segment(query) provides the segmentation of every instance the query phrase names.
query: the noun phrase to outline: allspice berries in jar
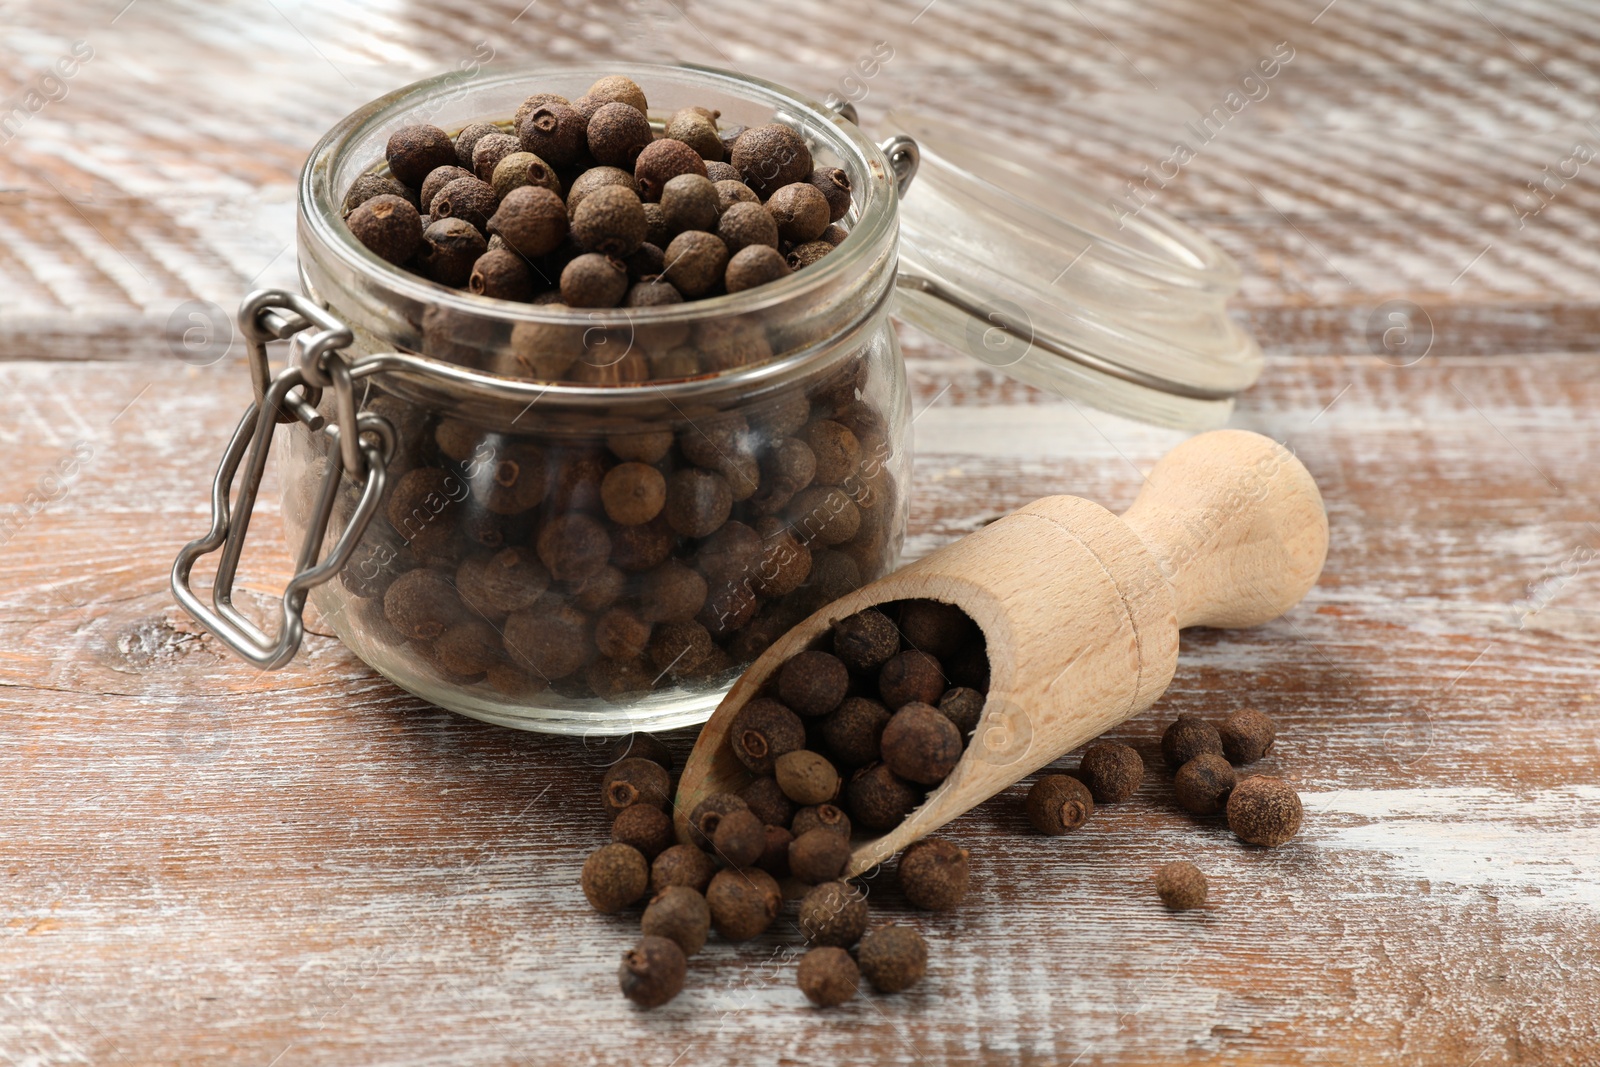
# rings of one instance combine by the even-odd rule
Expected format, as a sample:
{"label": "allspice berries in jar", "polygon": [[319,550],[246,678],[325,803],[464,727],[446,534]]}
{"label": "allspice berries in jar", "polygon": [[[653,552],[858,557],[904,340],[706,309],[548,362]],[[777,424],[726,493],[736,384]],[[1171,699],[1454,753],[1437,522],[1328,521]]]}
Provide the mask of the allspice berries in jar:
{"label": "allspice berries in jar", "polygon": [[[409,691],[446,708],[505,725],[557,732],[608,732],[701,722],[745,664],[811,611],[892,569],[904,535],[910,459],[907,385],[888,311],[897,257],[894,175],[880,151],[855,125],[769,84],[709,70],[629,66],[433,78],[379,100],[339,123],[314,150],[302,177],[299,218],[300,270],[307,294],[354,334],[349,359],[359,411],[381,415],[395,431],[382,499],[347,564],[310,596],[329,626],[362,659]],[[682,107],[712,109],[721,128],[784,121],[804,129],[816,166],[842,169],[854,195],[841,245],[787,277],[752,289],[662,306],[596,309],[498,299],[444,286],[378,258],[353,236],[340,215],[346,189],[381,163],[392,132],[423,122],[451,131],[479,122],[507,122],[533,92],[579,98],[598,78],[624,73],[644,88],[657,129]],[[340,444],[297,421],[281,428],[289,438],[283,482],[291,544],[301,542]],[[324,543],[331,547],[354,512],[360,487],[344,479]],[[333,392],[326,389],[320,409],[332,419]],[[556,168],[564,189],[577,173]]]}

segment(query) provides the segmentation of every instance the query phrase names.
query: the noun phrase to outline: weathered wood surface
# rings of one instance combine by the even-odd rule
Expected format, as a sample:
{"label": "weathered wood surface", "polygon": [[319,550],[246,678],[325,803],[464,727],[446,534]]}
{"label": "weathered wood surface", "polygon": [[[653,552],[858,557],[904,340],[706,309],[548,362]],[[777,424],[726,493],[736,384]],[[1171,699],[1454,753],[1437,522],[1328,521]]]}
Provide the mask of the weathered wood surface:
{"label": "weathered wood surface", "polygon": [[[1599,363],[1595,362],[1597,205],[1587,165],[1520,229],[1509,199],[1592,137],[1600,18],[1583,3],[1245,2],[910,4],[789,4],[753,18],[735,4],[265,4],[110,2],[6,6],[0,72],[20,89],[81,38],[96,54],[0,154],[0,504],[21,508],[0,534],[0,870],[0,1054],[14,1063],[907,1063],[1588,1064],[1600,1059],[1600,613]],[[322,636],[285,672],[261,676],[225,654],[169,604],[164,577],[177,546],[203,528],[211,467],[248,391],[239,362],[189,368],[166,355],[161,326],[183,299],[233,304],[251,283],[292,283],[292,175],[313,138],[350,107],[411,78],[455,66],[489,40],[496,65],[568,57],[683,58],[740,67],[823,93],[878,39],[896,48],[862,106],[868,122],[890,101],[917,101],[1039,139],[1109,179],[1131,179],[1280,40],[1296,57],[1156,201],[1216,237],[1246,268],[1242,311],[1273,354],[1234,422],[1288,442],[1316,476],[1330,511],[1332,548],[1322,582],[1289,617],[1257,630],[1187,632],[1176,680],[1158,707],[1119,730],[1159,766],[1155,740],[1173,712],[1266,707],[1285,727],[1268,767],[1298,782],[1308,810],[1303,836],[1273,853],[1241,848],[1222,827],[1178,813],[1161,774],[1067,840],[1027,835],[1015,788],[950,827],[980,859],[973,900],[948,917],[908,913],[888,876],[872,883],[879,914],[910,918],[930,937],[933,971],[919,990],[819,1015],[793,989],[792,930],[697,956],[686,994],[648,1016],[615,995],[614,965],[637,920],[595,916],[575,889],[580,860],[607,832],[589,804],[602,756],[577,743],[482,726],[407,698]],[[917,556],[1041,495],[1072,492],[1123,510],[1152,463],[1179,438],[1021,387],[907,330],[919,443],[909,555]],[[1427,359],[1399,367],[1372,356],[1372,309],[1394,297],[1426,307],[1435,333]],[[1150,873],[1180,855],[1210,872],[1216,902],[1204,913],[1170,916],[1154,901]],[[256,525],[250,587],[274,590],[289,566],[270,501]]]}

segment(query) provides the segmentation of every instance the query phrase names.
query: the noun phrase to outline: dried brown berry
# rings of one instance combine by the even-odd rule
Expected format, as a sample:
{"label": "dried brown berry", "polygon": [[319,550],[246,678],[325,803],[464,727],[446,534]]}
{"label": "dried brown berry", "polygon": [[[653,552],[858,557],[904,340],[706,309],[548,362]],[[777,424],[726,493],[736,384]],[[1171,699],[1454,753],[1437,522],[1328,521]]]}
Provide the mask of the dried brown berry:
{"label": "dried brown berry", "polygon": [[665,849],[651,864],[649,890],[652,894],[658,894],[672,886],[686,886],[698,892],[704,892],[717,869],[711,857],[695,845],[687,844],[677,844]]}
{"label": "dried brown berry", "polygon": [[489,181],[497,199],[502,199],[515,189],[527,187],[541,188],[559,196],[561,189],[560,180],[548,162],[533,153],[523,151],[510,154],[497,163]]}
{"label": "dried brown berry", "polygon": [[730,254],[736,253],[748,247],[757,246],[771,247],[775,252],[779,242],[779,233],[777,223],[769,212],[758,203],[732,203],[722,213],[717,223],[716,233]]}
{"label": "dried brown berry", "polygon": [[949,686],[937,659],[927,653],[915,650],[909,650],[890,657],[879,670],[878,686],[884,703],[892,712],[909,703],[936,704]]}
{"label": "dried brown berry", "polygon": [[801,587],[809,575],[811,567],[811,554],[808,548],[797,541],[789,529],[773,520],[762,520],[756,531],[763,536],[763,554],[754,576],[754,589],[759,594],[770,599],[784,597]]}
{"label": "dried brown berry", "polygon": [[604,308],[618,306],[628,291],[629,283],[626,264],[618,259],[597,253],[586,253],[576,257],[563,268],[560,279],[561,300],[572,308]]}
{"label": "dried brown berry", "polygon": [[512,190],[501,200],[497,209],[487,222],[488,232],[501,237],[508,248],[525,257],[540,257],[555,251],[567,237],[569,224],[566,208],[558,195],[548,189],[530,185],[525,185]]}
{"label": "dried brown berry", "polygon": [[754,814],[766,825],[787,827],[795,810],[794,805],[784,793],[774,777],[757,777],[740,791],[740,795]]}
{"label": "dried brown berry", "polygon": [[852,186],[847,173],[838,167],[816,167],[807,180],[823,195],[829,209],[829,222],[836,222],[848,214],[852,201]]}
{"label": "dried brown berry", "polygon": [[1169,766],[1175,769],[1182,766],[1200,754],[1223,755],[1222,741],[1217,729],[1210,723],[1193,714],[1180,714],[1164,731],[1161,741],[1162,752]]}
{"label": "dried brown berry", "polygon": [[579,513],[569,513],[550,520],[540,530],[537,541],[538,556],[556,580],[578,581],[596,574],[605,566],[610,550],[609,538],[604,526],[589,516]]}
{"label": "dried brown berry", "polygon": [[386,156],[391,172],[401,181],[414,188],[419,186],[431,171],[438,167],[454,164],[457,160],[455,146],[448,133],[436,126],[424,124],[401,127],[391,135],[386,146]]}
{"label": "dried brown berry", "polygon": [[681,175],[706,176],[705,164],[700,155],[687,144],[669,137],[653,140],[639,153],[634,164],[634,174],[643,200],[653,202],[661,200],[663,190],[667,182]]}
{"label": "dried brown berry", "polygon": [[774,191],[765,206],[776,222],[780,238],[792,244],[801,244],[818,238],[830,222],[828,202],[823,193],[808,181],[801,181],[784,186]]}
{"label": "dried brown berry", "polygon": [[810,830],[821,828],[842,836],[847,840],[851,838],[852,826],[849,816],[840,808],[830,803],[824,803],[802,808],[796,811],[790,823],[790,829],[793,835],[797,837]]}
{"label": "dried brown berry", "polygon": [[716,819],[715,832],[711,835],[712,853],[733,867],[747,867],[753,865],[764,853],[766,842],[765,826],[759,817],[747,809],[730,811]]}
{"label": "dried brown berry", "polygon": [[872,929],[862,937],[856,955],[858,965],[863,976],[881,993],[895,993],[911,987],[925,976],[927,965],[927,944],[913,928],[897,924]]}
{"label": "dried brown berry", "polygon": [[422,204],[417,193],[393,176],[370,173],[360,175],[352,184],[341,203],[341,216],[346,218],[361,204],[379,195],[394,195],[406,200],[421,211]]}
{"label": "dried brown berry", "polygon": [[962,686],[957,686],[948,690],[940,699],[938,708],[956,726],[958,731],[963,738],[969,737],[976,727],[981,718],[986,701],[985,695],[974,689]]}
{"label": "dried brown berry", "polygon": [[647,649],[647,655],[656,668],[677,678],[693,678],[704,677],[720,669],[718,655],[721,651],[714,643],[706,627],[695,621],[661,623],[656,626]]}
{"label": "dried brown berry", "polygon": [[962,736],[953,723],[935,707],[921,701],[912,701],[901,705],[885,728],[881,740],[883,762],[899,777],[925,785],[935,785],[943,781],[959,761],[963,748]]}
{"label": "dried brown berry", "polygon": [[968,616],[956,605],[929,599],[919,599],[903,602],[900,613],[900,630],[908,646],[925,652],[941,660],[953,656],[976,637],[976,628]]}
{"label": "dried brown berry", "polygon": [[585,635],[586,619],[580,612],[568,605],[550,604],[548,598],[528,611],[511,614],[504,624],[504,644],[514,663],[548,680],[566,678],[579,670],[590,657],[591,649]]}
{"label": "dried brown berry", "polygon": [[798,922],[803,937],[813,945],[848,948],[856,943],[865,931],[868,921],[868,903],[865,895],[857,886],[841,881],[830,881],[819,884],[806,893],[799,906]]}
{"label": "dried brown berry", "polygon": [[643,855],[635,848],[628,844],[612,843],[600,847],[587,858],[581,871],[581,886],[586,899],[595,909],[604,913],[613,913],[633,903],[643,897],[648,887],[649,867]]}
{"label": "dried brown berry", "polygon": [[467,222],[453,218],[444,218],[433,222],[423,231],[423,243],[418,259],[423,270],[431,280],[456,288],[466,286],[477,259],[487,251],[486,241],[481,233]]}
{"label": "dried brown berry", "polygon": [[922,800],[922,792],[912,784],[893,774],[884,763],[870,765],[856,772],[846,786],[846,803],[853,820],[870,829],[887,830],[898,825]]}
{"label": "dried brown berry", "polygon": [[900,650],[900,634],[894,623],[880,611],[872,607],[833,623],[833,652],[851,669],[864,672],[876,669]]}
{"label": "dried brown berry", "polygon": [[533,607],[548,588],[549,572],[526,547],[512,546],[485,558],[469,557],[457,570],[457,589],[465,602],[486,617],[497,618]]}
{"label": "dried brown berry", "polygon": [[831,246],[836,247],[843,242],[848,235],[848,231],[836,224],[831,224],[823,233],[821,240],[827,243]]}
{"label": "dried brown berry", "polygon": [[801,138],[790,127],[775,123],[750,128],[742,133],[733,144],[730,160],[751,188],[764,197],[785,185],[806,180],[813,169],[811,153]]}
{"label": "dried brown berry", "polygon": [[505,132],[500,127],[492,123],[480,122],[470,124],[462,129],[455,138],[456,163],[470,172],[473,164],[473,152],[478,141],[487,136]]}
{"label": "dried brown berry", "polygon": [[848,838],[828,829],[816,828],[797,835],[789,846],[789,865],[791,874],[801,882],[813,885],[840,878],[849,862],[851,850]]}
{"label": "dried brown berry", "polygon": [[1236,772],[1222,755],[1203,752],[1182,765],[1175,775],[1174,788],[1179,804],[1186,810],[1196,814],[1214,814],[1223,810],[1236,783]]}
{"label": "dried brown berry", "polygon": [[772,774],[777,757],[802,748],[805,743],[805,728],[799,717],[778,701],[758,696],[746,704],[735,717],[730,726],[729,737],[734,753],[749,770],[758,775]]}
{"label": "dried brown berry", "polygon": [[645,240],[646,222],[643,207],[638,196],[626,188],[613,185],[599,188],[589,193],[571,213],[571,231],[574,239],[584,250],[618,258],[627,257],[637,250]]}
{"label": "dried brown berry", "polygon": [[725,157],[725,150],[718,136],[715,120],[699,110],[685,107],[672,115],[663,130],[665,137],[680,141],[687,145],[704,160],[719,161]]}
{"label": "dried brown berry", "polygon": [[839,775],[831,763],[820,754],[809,750],[796,750],[779,756],[774,765],[774,773],[779,786],[787,797],[799,805],[816,805],[831,801],[837,796],[840,784]]}
{"label": "dried brown berry", "polygon": [[602,803],[608,815],[615,817],[632,805],[641,804],[665,811],[671,807],[670,776],[665,769],[653,761],[640,757],[627,757],[612,765],[603,777],[601,789]]}
{"label": "dried brown berry", "polygon": [[818,651],[804,651],[789,659],[777,673],[777,697],[793,711],[804,717],[819,717],[833,711],[845,697],[849,683],[848,669],[842,661],[829,653]]}
{"label": "dried brown berry", "polygon": [[881,737],[892,713],[880,702],[864,697],[847,697],[838,708],[823,719],[820,726],[822,736],[835,760],[845,767],[858,767],[881,759]]}
{"label": "dried brown berry", "polygon": [[1078,776],[1090,790],[1096,803],[1120,802],[1132,796],[1142,780],[1144,772],[1143,762],[1138,753],[1129,746],[1114,742],[1098,742],[1089,747],[1083,755]]}
{"label": "dried brown berry", "polygon": [[723,818],[734,812],[748,811],[748,807],[741,797],[731,792],[719,792],[706,795],[690,812],[688,822],[691,837],[695,843],[703,848],[710,849],[716,832]]}
{"label": "dried brown berry", "polygon": [[1175,910],[1187,910],[1203,906],[1207,898],[1208,884],[1205,875],[1193,863],[1186,861],[1175,861],[1162,865],[1155,877],[1156,889],[1163,903],[1169,908]]}
{"label": "dried brown berry", "polygon": [[1302,820],[1302,804],[1294,788],[1282,778],[1255,775],[1238,782],[1228,799],[1226,810],[1230,829],[1245,843],[1271,847],[1281,845],[1294,837],[1299,831]]}
{"label": "dried brown berry", "polygon": [[1242,765],[1257,761],[1271,750],[1277,734],[1277,725],[1270,717],[1256,709],[1249,708],[1231,713],[1218,730],[1224,753],[1231,762]]}
{"label": "dried brown berry", "polygon": [[648,120],[640,110],[626,104],[612,102],[604,104],[594,112],[587,125],[586,138],[591,155],[601,164],[631,169],[643,149],[652,142],[653,134]]}
{"label": "dried brown berry", "polygon": [[729,256],[728,248],[717,235],[702,231],[689,230],[679,234],[673,238],[664,251],[665,258],[664,275],[685,297],[694,298],[706,295],[722,283]]}
{"label": "dried brown berry", "polygon": [[765,825],[766,842],[761,857],[756,861],[756,865],[776,878],[786,878],[790,876],[788,861],[788,848],[793,839],[792,833],[781,825]]}
{"label": "dried brown berry", "polygon": [[416,252],[422,241],[423,229],[420,214],[406,198],[389,194],[381,194],[368,199],[353,210],[346,221],[353,235],[366,247],[381,258],[393,264],[403,264]]}
{"label": "dried brown berry", "polygon": [[489,250],[476,261],[468,282],[468,288],[473,293],[491,298],[522,301],[532,300],[535,292],[534,278],[524,259],[513,251],[503,248]]}
{"label": "dried brown berry", "polygon": [[761,537],[751,527],[735,520],[722,524],[718,530],[701,542],[695,560],[696,566],[713,582],[741,582],[748,577],[760,560],[762,549]]}
{"label": "dried brown berry", "polygon": [[760,206],[760,198],[746,185],[736,178],[714,178],[708,167],[708,178],[712,178],[714,187],[718,195],[719,215],[740,202]]}
{"label": "dried brown berry", "polygon": [[491,181],[495,169],[501,160],[522,150],[520,142],[516,136],[500,131],[480,137],[474,144],[470,169],[478,178],[486,183]]}
{"label": "dried brown berry", "polygon": [[686,959],[683,951],[674,940],[657,936],[644,936],[638,945],[624,953],[619,970],[619,982],[622,993],[632,1002],[643,1008],[658,1007],[672,1000],[682,989],[686,974]]}
{"label": "dried brown berry", "polygon": [[838,947],[824,946],[811,949],[802,957],[797,969],[797,984],[808,1000],[819,1007],[831,1007],[845,1003],[855,996],[859,986],[860,974],[857,965],[848,952]]}
{"label": "dried brown berry", "polygon": [[1081,827],[1093,813],[1094,801],[1089,789],[1077,778],[1064,774],[1049,774],[1038,779],[1030,789],[1025,804],[1029,821],[1038,832],[1054,836],[1064,834]]}
{"label": "dried brown berry", "polygon": [[652,860],[674,844],[674,831],[671,818],[663,811],[653,805],[636,803],[623,808],[614,819],[612,827],[612,841],[635,847],[647,860]]}
{"label": "dried brown berry", "polygon": [[861,512],[845,490],[829,486],[812,486],[794,495],[787,509],[797,536],[809,543],[814,542],[821,546],[839,546],[854,539],[859,531],[861,522]]}
{"label": "dried brown berry", "polygon": [[822,485],[839,485],[857,471],[861,455],[860,442],[852,431],[840,424],[830,420],[818,420],[807,425],[800,434],[816,457],[815,482]]}
{"label": "dried brown berry", "polygon": [[447,577],[431,569],[420,568],[401,575],[391,583],[384,596],[384,617],[405,638],[413,640],[434,640],[463,618],[462,607]]}
{"label": "dried brown berry", "polygon": [[671,234],[692,230],[709,231],[715,228],[721,209],[716,188],[707,177],[699,174],[685,173],[670,178],[662,188],[659,199],[664,224]]}
{"label": "dried brown berry", "polygon": [[553,101],[539,105],[518,119],[516,129],[521,144],[525,151],[535,154],[553,166],[566,167],[578,162],[587,149],[587,121],[568,104]]}
{"label": "dried brown berry", "polygon": [[669,886],[653,897],[647,905],[641,920],[641,931],[645,936],[664,937],[676,943],[686,956],[693,956],[704,946],[710,927],[710,912],[704,897],[700,892],[685,886]]}
{"label": "dried brown berry", "polygon": [[791,248],[787,256],[786,260],[791,271],[798,271],[818,261],[830,253],[834,247],[824,241],[819,240],[801,244]]}
{"label": "dried brown berry", "polygon": [[665,516],[672,529],[686,537],[707,537],[723,525],[731,512],[733,501],[732,492],[726,480],[717,473],[699,468],[685,468],[677,471],[668,479]]}
{"label": "dried brown berry", "polygon": [[969,885],[969,851],[945,839],[927,838],[911,845],[903,852],[898,865],[898,878],[905,896],[913,905],[923,909],[940,911],[954,908],[966,897]]}
{"label": "dried brown berry", "polygon": [[630,171],[616,167],[598,166],[590,168],[574,179],[568,188],[565,198],[569,215],[573,213],[589,193],[601,188],[619,186],[637,194],[637,185]]}
{"label": "dried brown berry", "polygon": [[659,470],[643,463],[629,462],[620,464],[607,473],[601,485],[601,499],[608,517],[620,525],[635,525],[648,522],[661,512],[666,500],[666,480]]}
{"label": "dried brown berry", "polygon": [[616,529],[611,533],[612,561],[623,571],[633,573],[649,570],[667,559],[671,554],[675,541],[673,532],[662,516],[649,523]]}
{"label": "dried brown berry", "polygon": [[721,161],[707,158],[707,176],[714,183],[730,180],[743,184],[737,171],[731,164]]}
{"label": "dried brown berry", "polygon": [[624,103],[634,108],[642,114],[648,113],[648,105],[646,97],[640,86],[630,78],[622,75],[609,75],[601,78],[591,85],[584,95],[595,100]]}
{"label": "dried brown berry", "polygon": [[621,607],[613,607],[600,616],[595,625],[594,641],[597,649],[602,656],[618,660],[632,660],[644,654],[651,632],[651,624],[640,619],[634,612]]}
{"label": "dried brown berry", "polygon": [[713,927],[727,940],[736,942],[750,939],[765,931],[781,909],[782,895],[776,880],[769,874],[758,868],[737,869],[729,868],[719,872],[712,878],[706,893]]}
{"label": "dried brown berry", "polygon": [[731,257],[725,270],[724,285],[729,293],[739,292],[778,280],[788,275],[790,271],[786,260],[776,249],[761,245],[753,245],[741,249]]}
{"label": "dried brown berry", "polygon": [[424,210],[431,215],[432,211],[431,205],[439,192],[451,181],[465,177],[475,177],[471,171],[459,166],[448,165],[435,168],[422,183],[418,197],[419,210]]}

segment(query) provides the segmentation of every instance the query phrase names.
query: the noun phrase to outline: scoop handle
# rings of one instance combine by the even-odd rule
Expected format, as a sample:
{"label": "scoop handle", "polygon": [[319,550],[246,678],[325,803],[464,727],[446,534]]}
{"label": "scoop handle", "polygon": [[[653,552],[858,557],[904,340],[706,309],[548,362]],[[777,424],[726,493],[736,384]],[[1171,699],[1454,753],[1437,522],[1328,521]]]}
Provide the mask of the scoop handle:
{"label": "scoop handle", "polygon": [[1324,564],[1328,546],[1328,522],[1321,495],[1311,474],[1291,451],[1266,436],[1243,430],[1221,430],[1198,435],[1177,446],[1155,465],[1136,501],[1121,517],[1156,558],[1160,570],[1172,588],[1178,626],[1248,627],[1276,618],[1300,600],[1316,582]]}

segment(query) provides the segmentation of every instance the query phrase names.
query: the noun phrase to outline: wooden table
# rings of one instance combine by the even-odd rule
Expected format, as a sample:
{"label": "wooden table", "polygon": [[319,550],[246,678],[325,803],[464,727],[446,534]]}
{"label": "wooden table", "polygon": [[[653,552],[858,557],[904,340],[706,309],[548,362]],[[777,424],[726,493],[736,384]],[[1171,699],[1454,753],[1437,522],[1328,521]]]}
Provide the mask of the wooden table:
{"label": "wooden table", "polygon": [[[61,83],[40,80],[81,39],[92,50],[65,95],[28,114],[0,155],[0,1053],[11,1063],[1248,1063],[1591,1064],[1600,1059],[1600,19],[1590,4],[1529,0],[794,1],[758,14],[732,0],[639,0],[600,8],[554,0],[378,4],[81,1],[10,6],[0,56],[8,82],[59,97]],[[586,852],[607,838],[591,803],[600,756],[574,742],[488,727],[439,711],[386,684],[331,639],[310,638],[290,668],[258,674],[218,648],[169,602],[165,574],[177,547],[204,527],[210,470],[248,394],[234,355],[209,367],[172,359],[163,336],[168,317],[185,300],[232,308],[251,286],[293,283],[293,180],[309,144],[342,113],[399,84],[491,54],[490,68],[571,58],[681,58],[760,72],[820,95],[882,40],[894,50],[877,77],[861,82],[869,126],[890,102],[915,102],[1035,143],[1116,189],[1170,156],[1186,122],[1219,104],[1282,41],[1294,56],[1154,197],[1221,243],[1246,271],[1238,310],[1271,355],[1234,421],[1288,442],[1320,480],[1333,524],[1321,586],[1286,618],[1252,632],[1190,632],[1168,697],[1119,731],[1159,766],[1155,741],[1176,711],[1269,710],[1284,727],[1268,768],[1298,782],[1308,814],[1298,840],[1273,852],[1234,843],[1224,827],[1178,813],[1155,770],[1134,798],[1063,840],[1026,833],[1018,787],[949,828],[975,851],[975,892],[959,911],[912,914],[889,885],[874,885],[879,914],[909,917],[933,947],[928,980],[895,997],[867,996],[835,1012],[808,1009],[793,984],[792,929],[738,947],[717,944],[693,961],[690,989],[654,1013],[635,1011],[615,993],[617,954],[632,941],[635,915],[606,919],[575,887]],[[918,408],[911,556],[1045,493],[1070,492],[1125,506],[1147,468],[1182,435],[1121,420],[1021,386],[908,329],[903,336]],[[1153,897],[1153,868],[1191,857],[1211,874],[1215,904],[1202,913],[1167,914]],[[288,558],[271,548],[277,512],[264,505],[251,588],[283,582]],[[1410,347],[1382,344],[1385,301],[1409,301]]]}

